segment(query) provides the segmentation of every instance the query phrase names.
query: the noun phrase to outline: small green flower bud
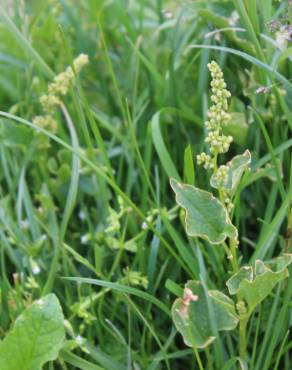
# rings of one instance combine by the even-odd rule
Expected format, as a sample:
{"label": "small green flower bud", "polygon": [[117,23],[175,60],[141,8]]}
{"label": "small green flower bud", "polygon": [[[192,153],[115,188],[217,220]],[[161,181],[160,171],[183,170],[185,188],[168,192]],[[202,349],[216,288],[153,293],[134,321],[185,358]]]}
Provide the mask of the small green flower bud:
{"label": "small green flower bud", "polygon": [[242,300],[240,300],[236,305],[237,310],[239,315],[242,316],[246,314],[247,312],[247,310],[245,302]]}

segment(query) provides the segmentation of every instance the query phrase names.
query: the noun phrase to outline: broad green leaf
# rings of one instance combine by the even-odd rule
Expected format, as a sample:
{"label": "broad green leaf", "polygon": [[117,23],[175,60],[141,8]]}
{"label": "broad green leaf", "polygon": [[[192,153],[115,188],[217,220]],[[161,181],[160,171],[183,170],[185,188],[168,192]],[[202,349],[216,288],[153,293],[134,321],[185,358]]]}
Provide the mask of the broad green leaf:
{"label": "broad green leaf", "polygon": [[186,213],[185,222],[187,235],[194,237],[201,237],[207,240],[212,244],[220,244],[228,237],[233,238],[237,238],[237,229],[232,225],[225,208],[220,201],[215,198],[211,193],[199,189],[191,185],[183,184],[172,178],[170,181],[170,185],[176,194],[176,202],[185,209]]}
{"label": "broad green leaf", "polygon": [[[216,327],[218,331],[227,330],[233,330],[236,326],[238,322],[238,318],[235,312],[235,309],[233,301],[222,293],[217,291],[209,291],[207,297],[203,287],[199,281],[189,281],[185,286],[184,293],[184,297],[176,299],[172,307],[172,318],[177,329],[182,335],[186,345],[199,348],[204,348],[209,344],[216,339],[213,327]],[[213,313],[212,317],[215,318],[215,322],[212,321],[209,309],[208,300],[212,303]]]}
{"label": "broad green leaf", "polygon": [[220,305],[225,308],[226,311],[233,317],[237,317],[237,313],[236,313],[234,304],[233,300],[221,292],[216,290],[212,290],[208,291],[209,296]]}
{"label": "broad green leaf", "polygon": [[265,299],[270,293],[277,283],[289,276],[287,266],[291,264],[292,260],[292,254],[285,254],[282,256],[277,258],[270,263],[266,264],[260,260],[256,260],[254,267],[248,266],[243,267],[226,282],[230,295],[235,295],[245,300],[248,306],[249,313],[251,313],[255,307]]}
{"label": "broad green leaf", "polygon": [[248,281],[252,281],[253,279],[253,270],[251,266],[243,266],[240,270],[227,281],[227,284],[229,291],[230,294],[233,295],[237,293],[241,282],[245,279]]}
{"label": "broad green leaf", "polygon": [[234,157],[231,161],[227,163],[228,170],[227,171],[226,181],[222,184],[220,182],[220,187],[214,175],[212,175],[210,182],[211,186],[215,188],[223,187],[231,191],[235,189],[239,183],[240,180],[245,169],[247,168],[251,161],[251,155],[250,153],[247,149],[242,155],[238,155]]}
{"label": "broad green leaf", "polygon": [[61,307],[57,298],[54,294],[50,294],[36,301],[18,317],[12,329],[6,336],[4,340],[0,343],[0,370],[41,370],[43,365],[48,361],[52,361],[56,359],[65,339],[64,319]]}
{"label": "broad green leaf", "polygon": [[27,149],[31,143],[32,141],[33,135],[31,130],[26,127],[20,126],[16,126],[16,124],[10,123],[8,124],[1,124],[0,133],[1,141],[3,140],[4,144],[7,146],[14,148],[14,147],[18,147]]}

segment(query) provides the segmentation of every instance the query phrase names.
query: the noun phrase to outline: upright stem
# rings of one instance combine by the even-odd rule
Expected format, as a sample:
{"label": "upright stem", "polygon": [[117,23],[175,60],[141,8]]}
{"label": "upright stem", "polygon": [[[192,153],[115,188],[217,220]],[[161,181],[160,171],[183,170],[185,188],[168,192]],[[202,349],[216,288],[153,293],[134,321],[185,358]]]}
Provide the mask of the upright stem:
{"label": "upright stem", "polygon": [[199,353],[196,347],[194,346],[193,345],[193,349],[198,365],[200,370],[204,370],[200,357]]}
{"label": "upright stem", "polygon": [[234,259],[235,271],[237,272],[239,268],[237,256],[237,247],[236,240],[234,239],[230,239],[230,249],[232,257],[233,261]]}
{"label": "upright stem", "polygon": [[206,348],[206,353],[208,368],[208,370],[214,370],[214,369],[211,356],[210,353],[209,347]]}
{"label": "upright stem", "polygon": [[239,331],[240,337],[240,357],[243,359],[247,358],[246,357],[246,349],[247,345],[246,340],[246,331],[248,318],[246,317],[244,317],[240,319]]}
{"label": "upright stem", "polygon": [[230,243],[230,248],[225,241],[224,243],[223,241],[223,246],[226,253],[227,257],[230,262],[233,272],[234,273],[235,273],[239,270],[239,266],[237,258],[236,248],[236,244],[234,240],[232,239],[231,238],[229,245]]}

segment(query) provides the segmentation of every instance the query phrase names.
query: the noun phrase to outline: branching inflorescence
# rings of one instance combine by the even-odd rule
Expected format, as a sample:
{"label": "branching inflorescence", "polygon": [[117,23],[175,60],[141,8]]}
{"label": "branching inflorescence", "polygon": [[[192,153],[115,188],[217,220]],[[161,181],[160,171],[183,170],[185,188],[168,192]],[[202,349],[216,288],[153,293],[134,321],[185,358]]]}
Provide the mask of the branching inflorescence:
{"label": "branching inflorescence", "polygon": [[228,112],[228,100],[231,96],[223,77],[223,73],[221,69],[215,61],[213,61],[207,65],[212,77],[211,84],[211,89],[212,93],[211,97],[212,105],[207,113],[207,119],[205,122],[207,133],[205,140],[208,146],[210,154],[203,152],[197,156],[197,163],[204,166],[205,169],[209,169],[213,171],[213,180],[217,185],[220,195],[220,199],[226,206],[228,211],[231,212],[233,205],[231,201],[229,192],[224,185],[226,182],[229,170],[228,165],[222,165],[218,168],[217,162],[218,154],[227,153],[233,140],[231,135],[224,135],[223,130],[224,126],[228,124],[231,118],[230,114]]}
{"label": "branching inflorescence", "polygon": [[225,136],[222,131],[224,125],[226,125],[230,120],[230,114],[227,113],[228,105],[227,99],[231,96],[230,92],[226,88],[226,84],[223,78],[223,73],[216,62],[212,61],[208,65],[212,78],[211,84],[212,92],[211,100],[213,104],[210,108],[207,114],[207,119],[205,122],[205,126],[208,132],[205,142],[209,145],[210,154],[202,153],[197,156],[198,164],[202,164],[207,169],[216,169],[217,156],[218,154],[225,153],[229,150],[230,144],[233,140],[232,136]]}
{"label": "branching inflorescence", "polygon": [[85,54],[81,54],[73,60],[73,68],[69,65],[64,72],[62,72],[54,77],[53,82],[50,83],[48,87],[48,94],[45,94],[40,97],[40,102],[45,113],[44,115],[35,116],[33,119],[33,123],[34,123],[38,126],[49,130],[53,133],[57,131],[57,122],[53,116],[54,110],[57,107],[61,105],[62,99],[69,91],[70,87],[74,81],[75,77],[73,69],[74,67],[76,74],[80,73],[83,67],[88,64],[88,56]]}

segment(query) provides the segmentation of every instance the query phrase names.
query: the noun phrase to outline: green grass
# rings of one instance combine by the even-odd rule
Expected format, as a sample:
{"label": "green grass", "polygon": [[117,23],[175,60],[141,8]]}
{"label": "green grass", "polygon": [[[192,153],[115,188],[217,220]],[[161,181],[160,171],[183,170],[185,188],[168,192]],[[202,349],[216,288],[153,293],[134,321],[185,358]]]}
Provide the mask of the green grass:
{"label": "green grass", "polygon": [[[232,95],[230,111],[238,113],[231,131],[235,141],[225,161],[249,148],[252,154],[252,171],[242,179],[232,220],[239,230],[241,265],[259,258],[269,260],[290,248],[291,238],[288,233],[292,223],[292,139],[292,80],[291,47],[288,42],[280,47],[266,23],[275,20],[282,22],[288,11],[286,2],[267,0],[254,1],[90,0],[31,1],[5,0],[0,12],[0,251],[0,339],[4,337],[16,318],[30,302],[50,292],[58,295],[67,321],[67,340],[80,335],[84,339],[81,346],[71,341],[60,352],[58,360],[46,365],[44,369],[122,370],[131,369],[239,369],[239,347],[235,331],[225,332],[207,349],[194,351],[184,345],[171,320],[170,307],[188,279],[201,280],[206,286],[227,291],[225,282],[230,275],[223,249],[186,236],[174,195],[169,186],[169,176],[211,191],[205,171],[196,165],[195,156],[204,149],[204,120],[209,104],[209,75],[206,65],[212,58],[220,64]],[[288,279],[281,283],[255,312],[248,327],[247,342],[249,368],[254,370],[291,369],[291,339],[288,332],[291,322],[292,280]],[[89,61],[63,101],[63,108],[54,113],[59,125],[56,133],[36,127],[31,118],[42,113],[39,100],[54,76],[65,70],[81,52],[89,54]],[[235,9],[240,16],[234,26],[227,20]],[[262,86],[269,86],[268,93],[255,93]]]}

